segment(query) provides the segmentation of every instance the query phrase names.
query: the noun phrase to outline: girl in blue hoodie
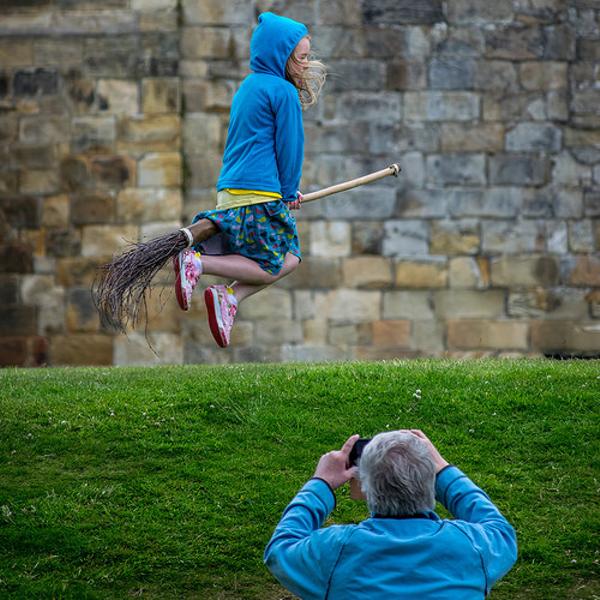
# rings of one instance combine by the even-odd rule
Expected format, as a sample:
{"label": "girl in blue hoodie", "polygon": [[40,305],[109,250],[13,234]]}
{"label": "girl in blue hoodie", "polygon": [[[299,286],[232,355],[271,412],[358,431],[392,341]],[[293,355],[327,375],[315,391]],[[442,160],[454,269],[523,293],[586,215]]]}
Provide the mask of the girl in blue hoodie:
{"label": "girl in blue hoodie", "polygon": [[217,184],[217,209],[203,212],[195,216],[193,226],[210,228],[216,235],[207,242],[184,251],[174,259],[177,300],[183,310],[189,310],[192,292],[202,273],[235,280],[229,285],[211,285],[204,293],[210,329],[218,345],[224,347],[228,346],[235,315],[241,301],[292,272],[299,264],[301,256],[295,220],[289,210],[299,208],[302,197],[298,190],[301,174],[304,140],[301,109],[315,103],[325,79],[323,64],[309,60],[310,40],[307,28],[299,22],[267,12],[260,15],[250,45],[250,74],[245,78],[233,99],[228,132],[222,167]]}

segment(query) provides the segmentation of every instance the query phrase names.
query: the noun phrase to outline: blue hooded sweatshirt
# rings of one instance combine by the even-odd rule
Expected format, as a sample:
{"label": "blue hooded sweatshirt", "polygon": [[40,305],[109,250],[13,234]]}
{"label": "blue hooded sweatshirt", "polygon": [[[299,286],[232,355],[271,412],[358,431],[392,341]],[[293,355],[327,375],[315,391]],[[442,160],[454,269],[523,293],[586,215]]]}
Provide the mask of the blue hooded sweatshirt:
{"label": "blue hooded sweatshirt", "polygon": [[251,74],[246,77],[233,99],[226,145],[221,172],[217,184],[217,190],[230,189],[241,189],[280,193],[285,201],[294,200],[299,186],[303,158],[304,140],[301,105],[296,87],[286,79],[285,64],[298,43],[309,32],[304,24],[267,12],[259,15],[258,24],[252,36],[250,50],[250,60]]}

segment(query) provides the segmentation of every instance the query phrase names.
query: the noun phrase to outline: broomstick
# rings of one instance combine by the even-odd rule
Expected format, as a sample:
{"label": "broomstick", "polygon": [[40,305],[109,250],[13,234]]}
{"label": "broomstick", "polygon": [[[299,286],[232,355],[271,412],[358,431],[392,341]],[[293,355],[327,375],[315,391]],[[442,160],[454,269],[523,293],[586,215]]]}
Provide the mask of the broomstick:
{"label": "broomstick", "polygon": [[[142,315],[147,324],[147,306],[145,293],[157,273],[164,267],[168,260],[177,255],[186,248],[206,240],[218,232],[218,228],[206,218],[196,223],[148,241],[133,243],[110,263],[101,266],[92,285],[92,298],[99,313],[102,326],[121,332],[126,333],[127,325],[136,326]],[[390,175],[397,176],[401,169],[398,164],[393,164],[385,169],[304,195],[301,203],[314,201],[323,197],[370,183]]]}

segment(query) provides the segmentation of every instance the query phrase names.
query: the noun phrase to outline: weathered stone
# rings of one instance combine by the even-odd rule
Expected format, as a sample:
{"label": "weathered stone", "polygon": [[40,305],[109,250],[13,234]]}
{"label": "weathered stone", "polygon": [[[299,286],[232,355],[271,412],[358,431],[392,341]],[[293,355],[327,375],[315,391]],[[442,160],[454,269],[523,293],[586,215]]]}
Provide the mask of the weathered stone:
{"label": "weathered stone", "polygon": [[456,154],[434,155],[427,157],[427,168],[428,180],[434,184],[439,185],[474,185],[486,183],[485,164],[485,155],[481,154],[464,154]]}
{"label": "weathered stone", "polygon": [[403,218],[441,218],[446,216],[449,192],[444,189],[427,189],[425,190],[408,188],[410,189],[399,190],[395,216]]}
{"label": "weathered stone", "polygon": [[575,286],[600,286],[600,257],[593,254],[589,255],[572,256],[563,258],[561,262],[561,278],[565,284]]}
{"label": "weathered stone", "polygon": [[462,349],[495,349],[499,348],[508,349],[519,349],[524,350],[528,348],[528,325],[524,323],[506,321],[470,320],[464,321],[453,320],[448,322],[448,347]]}
{"label": "weathered stone", "polygon": [[395,284],[397,288],[435,288],[446,287],[448,278],[447,263],[446,258],[433,258],[426,261],[398,261],[395,265]]}
{"label": "weathered stone", "polygon": [[448,7],[448,19],[450,22],[465,23],[478,23],[483,22],[511,20],[513,13],[512,0],[499,0],[494,2],[482,4],[477,0],[453,0]]}
{"label": "weathered stone", "polygon": [[382,251],[384,256],[403,256],[424,255],[428,255],[428,238],[429,228],[428,224],[417,220],[391,220],[384,223],[384,235]]}
{"label": "weathered stone", "polygon": [[250,4],[242,0],[230,0],[226,3],[221,0],[185,0],[182,2],[183,16],[186,24],[193,25],[203,25],[207,24],[216,25],[234,25],[232,24],[244,25],[248,23],[252,17]]}
{"label": "weathered stone", "polygon": [[483,117],[484,121],[507,121],[514,122],[515,120],[532,121],[547,121],[549,118],[547,107],[547,95],[541,92],[514,92],[506,95],[490,94],[483,95]]}
{"label": "weathered stone", "polygon": [[584,201],[585,215],[589,217],[600,217],[600,191],[591,190],[584,192]]}
{"label": "weathered stone", "polygon": [[127,244],[133,241],[137,241],[138,235],[138,228],[134,226],[91,225],[83,227],[81,254],[85,257],[100,256],[111,254],[123,249]]}
{"label": "weathered stone", "polygon": [[407,121],[468,121],[479,117],[479,96],[469,92],[432,92],[405,92],[404,114]]}
{"label": "weathered stone", "polygon": [[187,154],[185,159],[186,175],[186,188],[194,190],[201,188],[213,187],[217,182],[222,163],[222,159],[221,154],[215,151],[207,151],[203,154],[196,154],[198,155]]}
{"label": "weathered stone", "polygon": [[29,341],[27,337],[2,337],[0,340],[0,366],[5,367],[13,366],[18,367],[26,366],[30,354],[29,349]]}
{"label": "weathered stone", "polygon": [[569,23],[544,27],[543,31],[544,45],[544,49],[542,57],[545,60],[575,60],[575,46],[576,38],[574,30]]}
{"label": "weathered stone", "polygon": [[311,223],[310,236],[310,254],[314,256],[333,257],[338,257],[349,256],[351,247],[350,234],[351,233],[350,224],[344,222],[338,221],[327,222],[323,221],[316,221]]}
{"label": "weathered stone", "polygon": [[386,87],[390,90],[397,90],[401,91],[408,90],[421,90],[427,87],[426,67],[422,60],[408,60],[400,58],[396,58],[387,62],[387,68]]}
{"label": "weathered stone", "polygon": [[72,120],[72,135],[71,148],[74,153],[89,151],[109,153],[113,151],[116,138],[116,125],[114,117],[79,117]]}
{"label": "weathered stone", "polygon": [[99,326],[99,318],[98,313],[94,305],[89,288],[74,288],[69,290],[66,315],[66,323],[69,332],[94,332],[98,330]]}
{"label": "weathered stone", "polygon": [[531,344],[534,349],[549,353],[556,352],[561,353],[587,351],[596,353],[600,347],[600,329],[597,328],[597,324],[568,321],[533,321],[531,325]]}
{"label": "weathered stone", "polygon": [[97,89],[97,93],[102,111],[114,114],[136,114],[139,110],[139,91],[137,82],[107,79],[98,81]]}
{"label": "weathered stone", "polygon": [[327,341],[330,344],[338,347],[343,346],[349,346],[364,345],[372,343],[372,324],[368,323],[361,323],[359,324],[332,324],[329,328],[329,333]]}
{"label": "weathered stone", "polygon": [[507,154],[499,154],[491,156],[489,160],[490,183],[494,185],[542,185],[547,181],[549,173],[549,164],[547,158],[524,154],[511,153]]}
{"label": "weathered stone", "polygon": [[28,228],[33,229],[39,227],[40,223],[40,199],[32,196],[23,197],[13,196],[0,197],[0,223],[5,222],[12,227],[16,229],[21,229]]}
{"label": "weathered stone", "polygon": [[184,80],[183,87],[184,104],[187,111],[191,113],[207,111],[210,112],[225,112],[229,110],[233,96],[237,86],[233,82],[227,81],[214,81],[194,80]]}
{"label": "weathered stone", "polygon": [[48,231],[46,237],[46,246],[47,254],[51,257],[66,257],[75,256],[79,254],[81,250],[81,233],[77,230],[73,228],[66,228],[62,229],[53,229]]}
{"label": "weathered stone", "polygon": [[222,120],[216,115],[201,113],[186,115],[183,125],[183,137],[185,150],[187,154],[201,154],[205,152],[208,147],[215,148],[219,148],[221,143],[222,125]]}
{"label": "weathered stone", "polygon": [[308,256],[303,259],[301,265],[293,272],[288,276],[278,282],[277,286],[286,289],[296,289],[300,288],[309,289],[321,289],[336,288],[340,286],[342,282],[342,274],[339,260],[335,258],[317,257]]}
{"label": "weathered stone", "polygon": [[119,137],[117,147],[118,152],[140,153],[155,152],[166,152],[178,150],[180,143],[181,122],[179,115],[155,115],[147,116],[139,116],[127,117],[120,119],[118,126]]}
{"label": "weathered stone", "polygon": [[357,59],[353,60],[334,60],[328,61],[331,71],[336,73],[336,77],[331,79],[328,86],[332,92],[337,92],[351,90],[372,90],[376,91],[384,88],[386,75],[385,65],[382,61],[371,59]]}
{"label": "weathered stone", "polygon": [[148,241],[172,232],[180,227],[180,223],[178,219],[177,221],[165,221],[144,223],[141,225],[139,230],[140,234],[140,239],[144,241]]}
{"label": "weathered stone", "polygon": [[538,287],[533,290],[510,292],[508,300],[508,312],[509,316],[531,318],[542,317],[546,319],[563,319],[586,320],[588,316],[588,304],[585,298],[586,294],[585,290],[565,288],[556,288],[550,289]]}
{"label": "weathered stone", "polygon": [[512,63],[507,61],[481,60],[476,63],[474,81],[475,89],[498,94],[513,93],[519,89],[516,66]]}
{"label": "weathered stone", "polygon": [[57,261],[56,274],[56,280],[59,285],[65,288],[70,288],[76,286],[84,286],[89,287],[93,282],[99,267],[110,259],[110,251],[103,256],[92,258],[75,257],[69,258],[62,258]]}
{"label": "weathered stone", "polygon": [[289,320],[278,320],[267,319],[256,322],[256,331],[255,336],[257,344],[270,345],[276,345],[288,343],[301,343],[303,340],[303,334],[301,324],[295,321]]}
{"label": "weathered stone", "polygon": [[443,54],[443,55],[434,57],[429,64],[428,78],[431,89],[453,90],[468,90],[473,89],[475,78],[475,60],[461,56]]}
{"label": "weathered stone", "polygon": [[[328,342],[328,323],[323,317],[319,316],[319,317],[310,319],[303,321],[303,330],[304,346],[325,346]],[[331,324],[329,327],[330,332],[334,328],[339,326],[335,324]],[[345,327],[347,325],[341,325]]]}
{"label": "weathered stone", "polygon": [[527,90],[557,90],[567,88],[567,71],[568,63],[564,62],[536,61],[531,62],[524,62],[519,65],[519,76],[522,87]]}
{"label": "weathered stone", "polygon": [[228,28],[206,27],[186,27],[183,31],[181,46],[182,52],[185,57],[189,59],[216,58],[227,58],[232,56],[232,41],[231,30]]}
{"label": "weathered stone", "polygon": [[149,153],[140,160],[138,168],[138,185],[141,187],[178,187],[182,184],[181,154],[174,152],[165,152],[161,153]]}
{"label": "weathered stone", "polygon": [[453,289],[451,290],[438,290],[433,292],[433,300],[436,316],[440,318],[447,319],[464,317],[465,318],[492,318],[504,316],[504,308],[505,292],[501,290],[467,290]]}
{"label": "weathered stone", "polygon": [[449,260],[448,274],[449,286],[452,288],[472,288],[483,289],[489,287],[490,283],[490,273],[489,260],[485,257],[454,257]]}
{"label": "weathered stone", "polygon": [[9,306],[18,304],[20,299],[19,286],[19,278],[15,275],[0,275],[0,307]]}
{"label": "weathered stone", "polygon": [[[120,336],[114,339],[114,365],[132,365],[179,364],[183,363],[183,341],[178,335],[166,332],[152,332],[148,334],[148,341],[143,333],[132,332],[126,336]],[[154,353],[149,346],[149,342],[155,351]]]}
{"label": "weathered stone", "polygon": [[530,255],[524,256],[511,256],[492,257],[490,260],[492,285],[499,287],[522,286],[550,286],[557,285],[559,280],[559,263],[555,257]]}
{"label": "weathered stone", "polygon": [[5,336],[20,336],[35,335],[37,332],[37,317],[36,308],[32,306],[4,306],[2,309],[2,319],[0,319],[0,337]]}
{"label": "weathered stone", "polygon": [[325,203],[323,214],[325,218],[332,219],[343,219],[382,220],[391,217],[394,213],[396,202],[396,193],[394,189],[390,187],[376,186],[377,185],[366,188],[347,191],[343,196]]}
{"label": "weathered stone", "polygon": [[[120,188],[131,184],[135,180],[136,172],[136,166],[135,161],[126,156],[100,155],[92,156],[89,162],[89,172],[91,179],[89,187],[108,189]],[[149,163],[154,155],[149,154]]]}
{"label": "weathered stone", "polygon": [[547,250],[552,253],[559,254],[567,254],[567,226],[565,222],[561,221],[547,221]]}
{"label": "weathered stone", "polygon": [[69,141],[69,126],[68,119],[62,117],[44,116],[33,115],[22,117],[20,121],[19,136],[19,141],[29,144],[61,143]]}
{"label": "weathered stone", "polygon": [[141,91],[142,95],[142,113],[147,114],[179,113],[180,109],[180,84],[178,79],[174,78],[153,78],[151,79],[143,79]]}
{"label": "weathered stone", "polygon": [[116,203],[117,219],[122,222],[131,223],[146,223],[152,221],[165,221],[178,219],[181,215],[182,203],[181,192],[177,190],[172,190],[145,188],[127,188],[119,192]]}
{"label": "weathered stone", "polygon": [[397,156],[401,153],[414,151],[425,152],[435,152],[439,150],[440,136],[439,126],[435,124],[409,123],[387,123],[371,123],[369,131],[369,151],[375,154],[387,154]]}
{"label": "weathered stone", "polygon": [[335,322],[346,322],[353,323],[380,320],[381,292],[377,291],[349,290],[344,288],[327,292],[317,292],[315,295],[315,310],[317,315],[323,319],[328,319]]}
{"label": "weathered stone", "polygon": [[[145,77],[173,77],[177,75],[180,56],[181,33],[175,28],[170,28],[167,22],[167,28],[172,30],[162,31],[151,31],[144,33],[140,36],[140,43],[139,54],[136,61],[134,78],[139,80]],[[175,10],[171,15],[176,16]],[[140,25],[143,26],[143,20]]]}
{"label": "weathered stone", "polygon": [[511,24],[506,26],[496,27],[484,31],[486,42],[486,57],[498,59],[519,60],[524,60],[541,58],[544,52],[544,38],[541,31],[537,28],[533,27],[526,27]]}
{"label": "weathered stone", "polygon": [[549,190],[552,199],[553,211],[554,215],[559,218],[580,218],[583,214],[583,194],[581,188],[558,188]]}
{"label": "weathered stone", "polygon": [[395,25],[410,24],[433,24],[444,20],[442,4],[441,0],[366,0],[361,3],[364,22],[371,23]]}
{"label": "weathered stone", "polygon": [[553,164],[552,179],[553,183],[566,186],[579,186],[588,185],[591,181],[591,168],[580,164],[574,160],[569,152],[565,151],[553,158]]}
{"label": "weathered stone", "polygon": [[522,203],[524,196],[523,188],[500,187],[496,188],[489,188],[483,192],[475,190],[461,190],[449,192],[449,212],[452,217],[495,217],[506,218],[516,216]]}
{"label": "weathered stone", "polygon": [[584,220],[569,222],[569,248],[572,252],[577,253],[594,252],[595,248],[595,243],[592,222],[586,219]]}
{"label": "weathered stone", "polygon": [[14,73],[12,86],[14,96],[35,96],[39,94],[44,95],[56,94],[58,91],[58,72],[54,69],[37,68],[33,69],[21,70]]}
{"label": "weathered stone", "polygon": [[52,366],[65,365],[109,365],[113,364],[113,336],[87,333],[79,333],[81,334],[59,335],[50,337],[49,362]]}
{"label": "weathered stone", "polygon": [[357,221],[352,224],[351,254],[371,254],[380,255],[382,251],[384,232],[383,222],[363,222]]}
{"label": "weathered stone", "polygon": [[406,319],[410,320],[423,319],[433,319],[431,295],[429,291],[391,291],[383,293],[383,319]]}
{"label": "weathered stone", "polygon": [[73,224],[78,225],[92,224],[96,223],[100,224],[114,221],[115,207],[115,198],[109,193],[104,193],[99,192],[93,193],[76,194],[72,196],[70,210],[71,220]]}
{"label": "weathered stone", "polygon": [[7,37],[0,40],[0,62],[5,68],[20,67],[26,67],[30,66],[34,63],[33,40],[24,39],[20,40],[18,44],[14,44],[14,39]]}
{"label": "weathered stone", "polygon": [[35,194],[37,195],[57,193],[60,189],[60,174],[55,170],[38,170],[30,169],[22,172],[19,181],[19,190],[21,194]]}
{"label": "weathered stone", "polygon": [[482,250],[487,253],[492,253],[497,252],[511,254],[516,254],[530,252],[541,252],[545,250],[545,230],[544,223],[540,221],[531,221],[525,220],[516,222],[512,221],[482,222]]}
{"label": "weathered stone", "polygon": [[386,320],[384,321],[376,321],[372,323],[372,342],[373,346],[378,347],[411,348],[411,322],[407,320]]}
{"label": "weathered stone", "polygon": [[292,318],[292,310],[291,295],[288,291],[272,287],[264,290],[258,294],[247,299],[241,304],[239,314],[241,318],[251,320],[265,319],[269,318],[286,320]]}
{"label": "weathered stone", "polygon": [[495,123],[479,123],[473,124],[443,123],[441,130],[441,148],[443,152],[494,152],[502,150],[504,146],[504,128],[501,124]]}
{"label": "weathered stone", "polygon": [[379,257],[366,257],[356,257],[344,259],[342,264],[343,282],[348,288],[365,288],[369,289],[378,288],[386,288],[391,286],[393,281],[392,276],[392,267],[390,259]]}
{"label": "weathered stone", "polygon": [[442,322],[431,320],[417,320],[412,322],[412,347],[427,355],[439,355],[445,350],[445,328]]}
{"label": "weathered stone", "polygon": [[178,2],[177,0],[131,0],[131,6],[132,10],[143,12],[147,12],[162,11],[170,9],[176,9]]}
{"label": "weathered stone", "polygon": [[567,122],[569,119],[569,110],[568,103],[569,95],[566,90],[555,90],[547,93],[546,100],[546,106],[547,118],[550,120]]}
{"label": "weathered stone", "polygon": [[541,151],[555,153],[559,151],[561,147],[562,134],[561,129],[550,124],[534,123],[520,123],[513,129],[507,132],[506,137],[506,149],[509,151],[517,151],[536,152]]}
{"label": "weathered stone", "polygon": [[465,219],[456,221],[436,221],[432,223],[430,250],[432,254],[448,255],[459,254],[476,254],[480,246],[480,236],[478,222],[472,219]]}

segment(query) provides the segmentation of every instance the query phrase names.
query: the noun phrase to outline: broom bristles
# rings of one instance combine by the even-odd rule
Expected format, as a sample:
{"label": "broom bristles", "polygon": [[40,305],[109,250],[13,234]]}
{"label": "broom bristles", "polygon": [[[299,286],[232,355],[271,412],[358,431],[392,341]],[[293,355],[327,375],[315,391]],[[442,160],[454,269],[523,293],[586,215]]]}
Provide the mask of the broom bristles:
{"label": "broom bristles", "polygon": [[148,311],[146,299],[146,292],[156,274],[162,269],[169,259],[176,255],[188,246],[188,239],[181,229],[146,242],[132,243],[129,248],[111,262],[101,267],[92,285],[92,297],[99,313],[101,325],[126,334],[128,325],[135,328],[142,318],[147,326],[148,318]]}

